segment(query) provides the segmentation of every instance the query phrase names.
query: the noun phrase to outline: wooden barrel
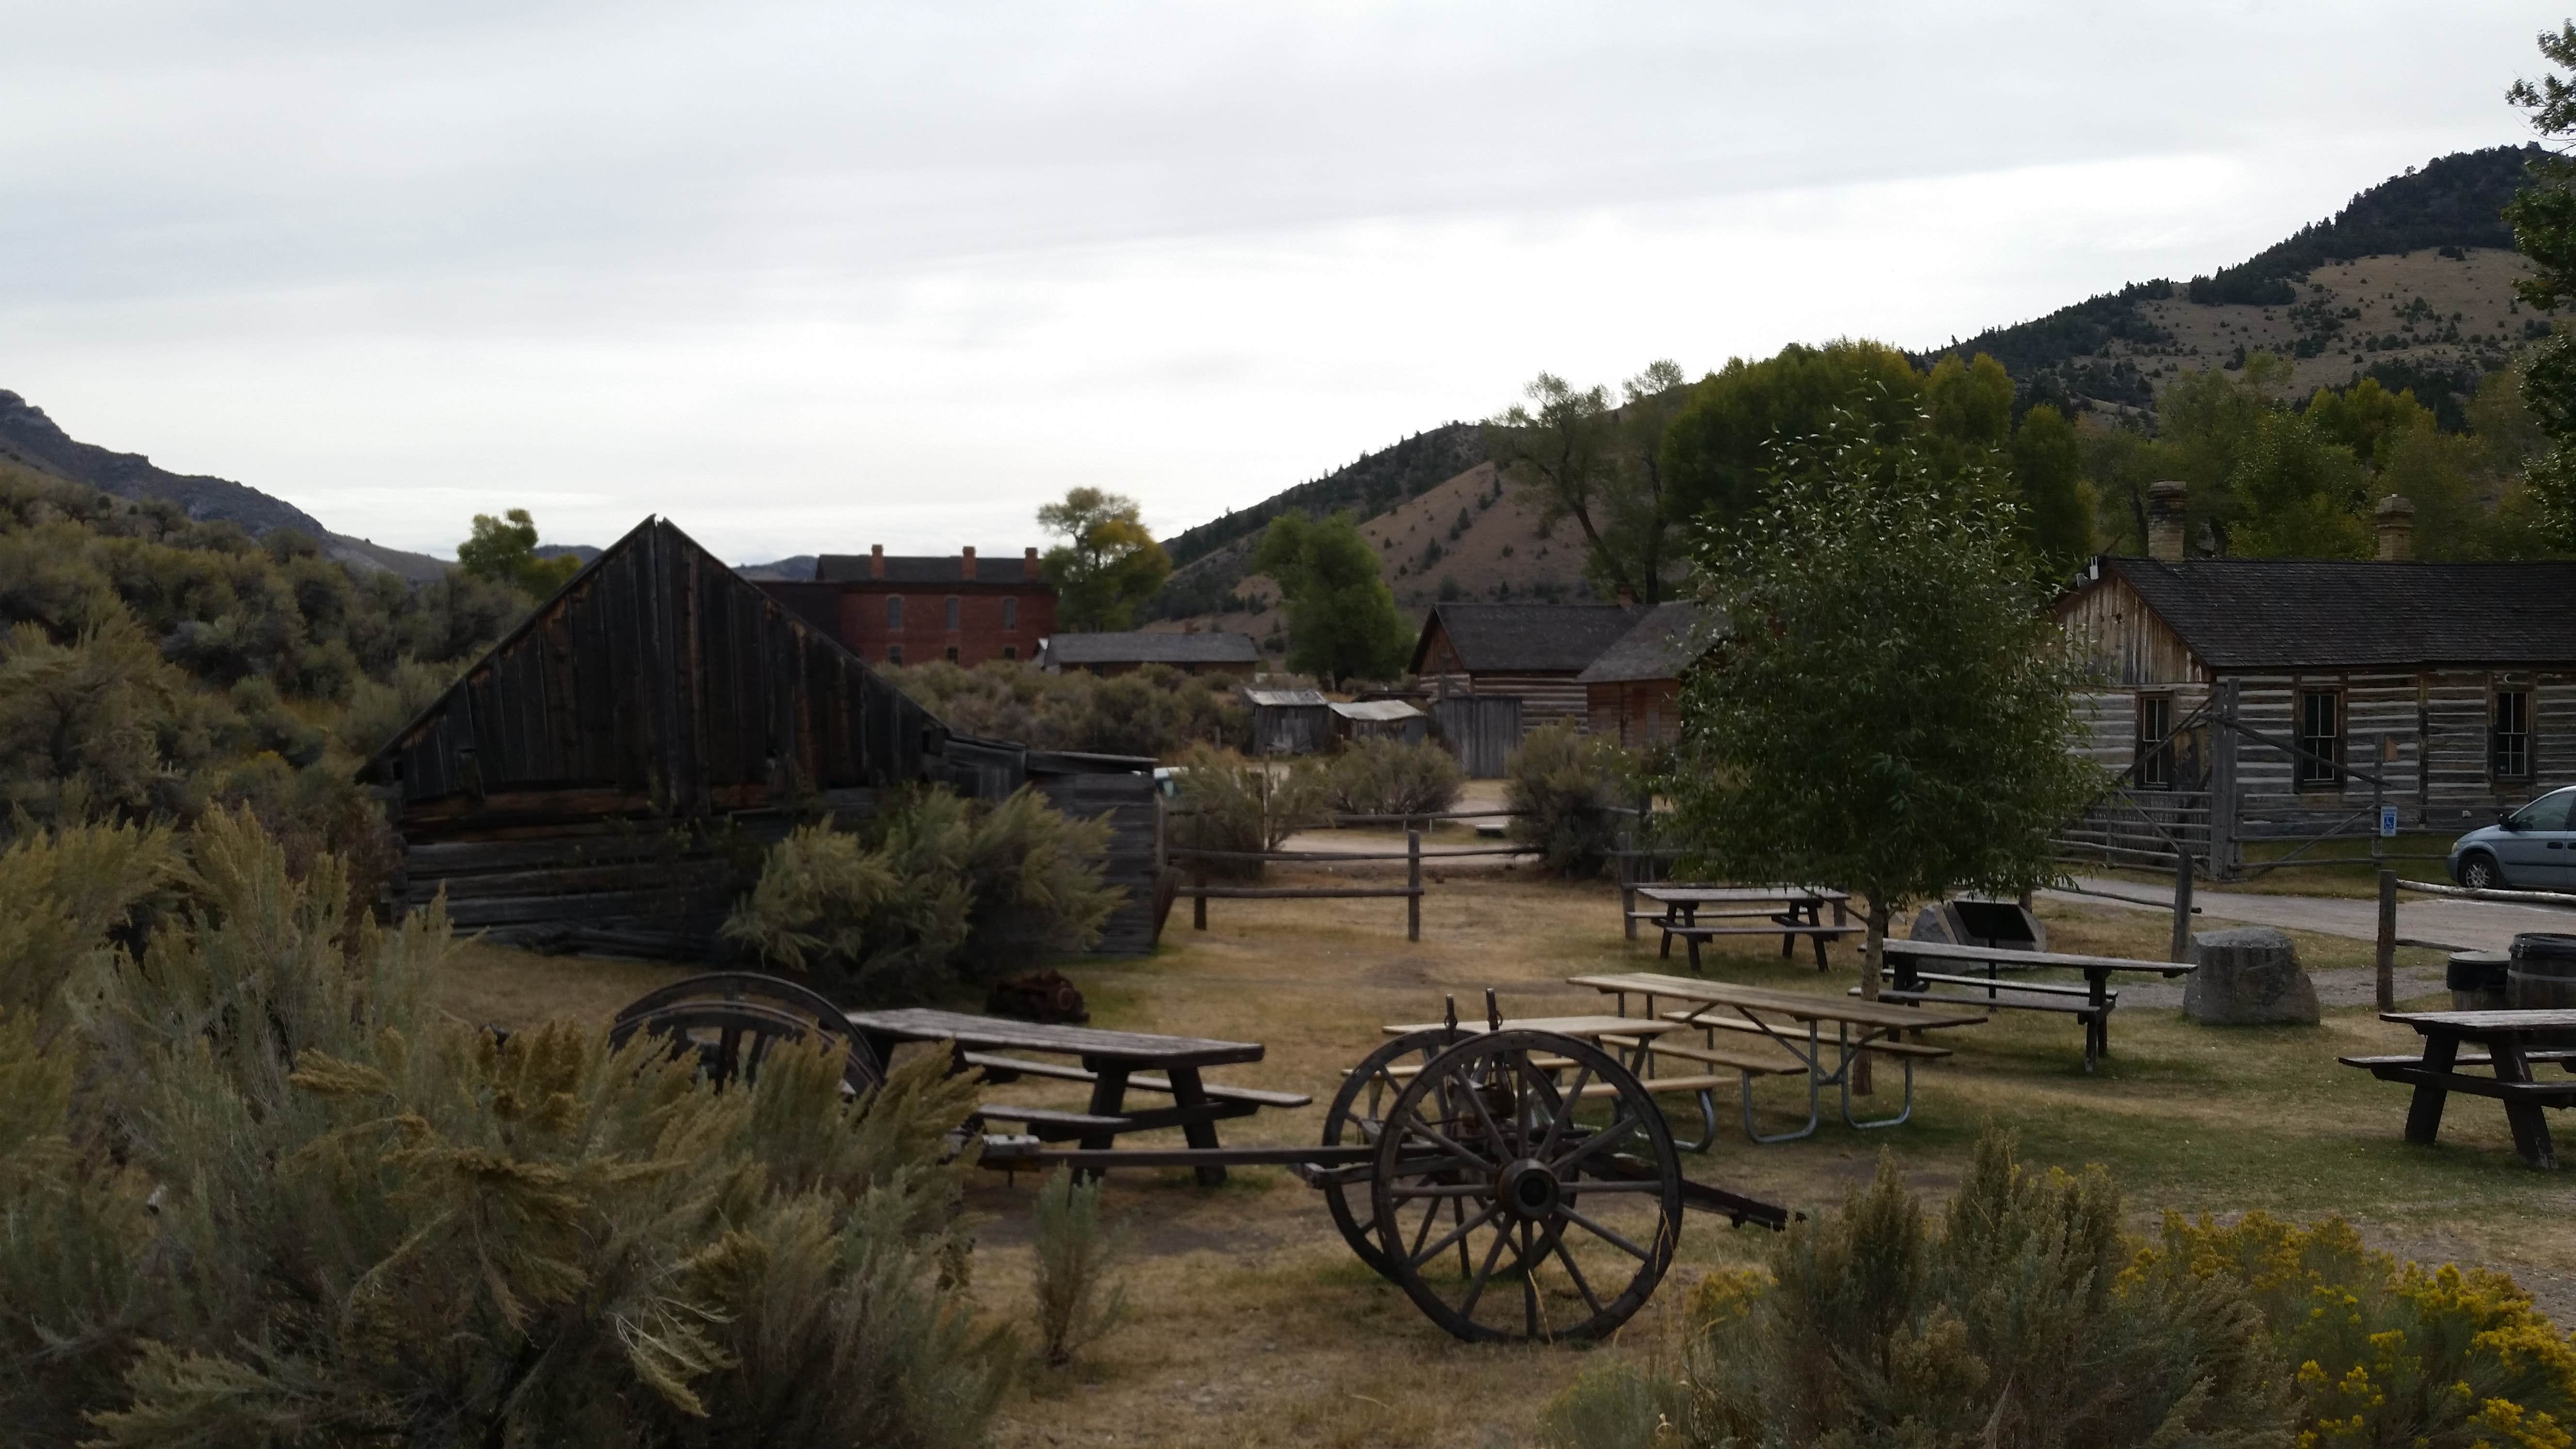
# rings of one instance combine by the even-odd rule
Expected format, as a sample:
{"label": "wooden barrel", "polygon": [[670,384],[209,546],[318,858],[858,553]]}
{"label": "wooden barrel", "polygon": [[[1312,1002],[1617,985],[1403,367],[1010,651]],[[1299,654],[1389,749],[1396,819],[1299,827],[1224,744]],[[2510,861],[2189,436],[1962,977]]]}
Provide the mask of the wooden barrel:
{"label": "wooden barrel", "polygon": [[[2561,933],[2522,933],[2513,939],[2507,976],[2507,999],[2511,1009],[2550,1010],[2576,1010],[2576,935]],[[2534,1045],[2576,1046],[2576,1032],[2544,1042],[2538,1037],[2530,1039]]]}
{"label": "wooden barrel", "polygon": [[2507,1008],[2509,1002],[2508,979],[2511,957],[2505,952],[2461,951],[2449,955],[2446,968],[2446,984],[2452,995],[2454,1010],[2490,1010]]}

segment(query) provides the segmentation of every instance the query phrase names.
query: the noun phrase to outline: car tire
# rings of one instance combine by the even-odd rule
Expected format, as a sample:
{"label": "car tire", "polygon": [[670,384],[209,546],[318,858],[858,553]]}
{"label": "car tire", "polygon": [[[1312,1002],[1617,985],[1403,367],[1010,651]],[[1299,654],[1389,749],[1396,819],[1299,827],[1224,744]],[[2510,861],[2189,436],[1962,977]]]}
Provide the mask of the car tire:
{"label": "car tire", "polygon": [[2472,889],[2496,890],[2509,888],[2498,864],[2491,855],[2476,853],[2464,857],[2460,864],[2459,881],[2462,886]]}

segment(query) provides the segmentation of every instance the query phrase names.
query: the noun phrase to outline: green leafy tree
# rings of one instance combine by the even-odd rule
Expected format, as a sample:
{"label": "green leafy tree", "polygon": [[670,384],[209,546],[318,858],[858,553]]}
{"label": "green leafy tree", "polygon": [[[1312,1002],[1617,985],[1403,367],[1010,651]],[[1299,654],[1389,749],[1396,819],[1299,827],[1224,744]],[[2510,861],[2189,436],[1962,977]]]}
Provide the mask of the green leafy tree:
{"label": "green leafy tree", "polygon": [[1068,540],[1042,556],[1041,573],[1058,592],[1058,625],[1077,632],[1122,630],[1131,627],[1135,609],[1158,591],[1173,569],[1169,555],[1142,525],[1139,505],[1131,499],[1086,486],[1071,489],[1062,501],[1041,506],[1036,517],[1041,527]]}
{"label": "green leafy tree", "polygon": [[[2576,548],[2576,340],[2560,329],[2531,347],[2522,366],[2522,393],[2530,412],[2552,445],[2531,467],[2528,481],[2555,543]],[[2522,301],[2545,312],[2576,296],[2576,160],[2553,154],[2531,163],[2531,183],[2504,208],[2519,250],[2534,268],[2515,288]],[[2549,71],[2536,82],[2518,78],[2507,91],[2507,101],[2526,112],[2535,131],[2554,142],[2576,133],[2576,82]],[[2544,58],[2555,66],[2576,70],[2576,21],[2567,21],[2554,33],[2541,33],[2537,44]]]}
{"label": "green leafy tree", "polygon": [[2309,414],[2264,412],[2228,481],[2239,520],[2230,551],[2251,557],[2365,558],[2373,552],[2372,532],[2364,517],[2369,491],[2369,473],[2351,450],[2332,440]]}
{"label": "green leafy tree", "polygon": [[535,553],[540,537],[529,510],[513,508],[501,518],[478,514],[472,518],[472,536],[457,547],[459,565],[467,574],[511,584],[542,600],[579,572],[583,561],[569,554],[543,559]]}
{"label": "green leafy tree", "polygon": [[1350,677],[1389,679],[1402,670],[1412,638],[1380,573],[1377,557],[1348,511],[1318,521],[1292,511],[1272,520],[1250,562],[1250,570],[1274,577],[1289,608],[1289,667],[1337,683]]}
{"label": "green leafy tree", "polygon": [[2055,407],[2043,404],[2030,408],[2011,437],[2011,468],[2019,496],[2022,539],[2025,550],[2038,561],[2044,578],[2061,581],[2093,550],[2092,502],[2084,475],[2084,456],[2077,430]]}
{"label": "green leafy tree", "polygon": [[1525,388],[1526,401],[1498,414],[1487,426],[1488,449],[1506,476],[1528,488],[1539,498],[1542,528],[1571,518],[1587,542],[1587,575],[1602,592],[1655,604],[1669,595],[1674,574],[1688,562],[1679,538],[1680,517],[1665,461],[1664,440],[1689,394],[1680,365],[1668,359],[1654,362],[1623,384],[1621,405],[1612,407],[1605,387],[1577,390],[1557,375],[1542,373]]}
{"label": "green leafy tree", "polygon": [[1766,361],[1733,360],[1692,386],[1688,400],[1677,409],[1662,446],[1662,469],[1673,493],[1675,517],[1692,518],[1711,513],[1722,522],[1742,517],[1764,498],[1774,445],[1818,434],[1839,411],[1876,426],[1912,427],[1920,417],[1924,379],[1896,349],[1870,341],[1838,341],[1819,348],[1793,344]]}
{"label": "green leafy tree", "polygon": [[1702,542],[1708,602],[1737,623],[1720,667],[1695,672],[1684,688],[1682,737],[1661,789],[1675,801],[1675,840],[1691,858],[1687,868],[1721,879],[1815,881],[1848,888],[1867,901],[1863,995],[1877,997],[1887,925],[1907,903],[1962,889],[2011,895],[2055,877],[2051,834],[2095,793],[2099,770],[2068,753],[2087,666],[2041,608],[2045,598],[2016,542],[2020,523],[2007,478],[1989,464],[1945,472],[1919,428],[1889,435],[1858,417],[1839,416],[1817,436],[1779,451],[1767,508]]}

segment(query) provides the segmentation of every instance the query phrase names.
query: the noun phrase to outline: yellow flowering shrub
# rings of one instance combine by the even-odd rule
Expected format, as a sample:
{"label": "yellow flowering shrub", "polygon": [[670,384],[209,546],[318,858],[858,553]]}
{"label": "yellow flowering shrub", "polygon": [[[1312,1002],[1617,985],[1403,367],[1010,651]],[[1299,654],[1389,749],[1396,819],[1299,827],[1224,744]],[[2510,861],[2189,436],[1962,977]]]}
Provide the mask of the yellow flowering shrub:
{"label": "yellow flowering shrub", "polygon": [[2306,1227],[2254,1212],[2230,1227],[2167,1213],[2160,1236],[2128,1270],[2131,1278],[2178,1272],[2197,1278],[2232,1280],[2259,1309],[2292,1373],[2301,1406],[2300,1449],[2576,1449],[2576,1344],[2536,1309],[2529,1295],[2506,1273],[2447,1265],[2431,1270],[2367,1248],[2351,1225],[2336,1217]]}

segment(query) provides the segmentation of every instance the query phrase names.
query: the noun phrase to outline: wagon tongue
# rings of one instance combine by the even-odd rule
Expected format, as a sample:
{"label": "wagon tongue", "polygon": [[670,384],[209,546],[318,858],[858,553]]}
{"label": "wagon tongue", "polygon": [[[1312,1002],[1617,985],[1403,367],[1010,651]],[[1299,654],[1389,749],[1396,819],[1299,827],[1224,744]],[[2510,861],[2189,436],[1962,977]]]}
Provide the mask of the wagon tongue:
{"label": "wagon tongue", "polygon": [[[1727,1216],[1734,1226],[1757,1225],[1777,1231],[1784,1229],[1795,1214],[1785,1208],[1685,1178],[1679,1183],[1684,1208]],[[1654,1180],[1657,1174],[1651,1162],[1626,1154],[1611,1154],[1597,1175],[1624,1180]]]}

